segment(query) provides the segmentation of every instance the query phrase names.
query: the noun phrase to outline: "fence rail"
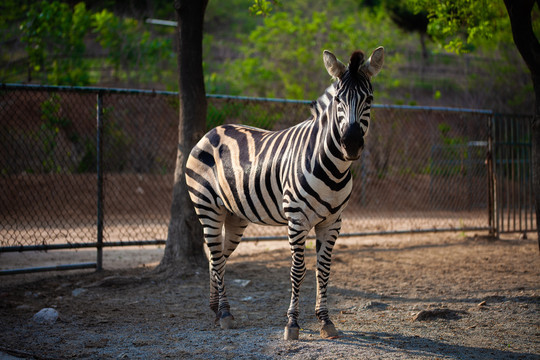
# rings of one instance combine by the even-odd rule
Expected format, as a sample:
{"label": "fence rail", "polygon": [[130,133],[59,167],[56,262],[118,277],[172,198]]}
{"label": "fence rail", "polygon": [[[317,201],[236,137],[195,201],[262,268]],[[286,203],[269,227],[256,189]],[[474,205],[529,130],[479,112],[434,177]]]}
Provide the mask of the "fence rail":
{"label": "fence rail", "polygon": [[[128,245],[163,244],[166,239],[177,145],[177,92],[4,84],[0,89],[0,252],[93,247],[98,249],[97,269],[102,266],[99,254],[104,247]],[[532,231],[536,225],[531,215],[532,204],[526,201],[530,179],[530,145],[525,145],[511,154],[503,149],[510,135],[500,136],[513,126],[515,117],[495,114],[488,110],[382,105],[374,105],[372,113],[372,123],[363,155],[353,166],[354,187],[349,204],[343,215],[342,236],[354,236],[408,232],[480,230],[505,231]],[[273,130],[289,127],[309,117],[309,101],[304,101],[208,95],[208,129],[223,123],[241,123]],[[282,239],[285,231],[281,228],[250,226],[244,240]],[[526,204],[523,221],[516,221],[517,227],[509,227],[507,211]],[[508,188],[501,179],[511,174],[512,203],[500,203]],[[530,130],[523,126],[513,133],[524,143],[530,142]]]}

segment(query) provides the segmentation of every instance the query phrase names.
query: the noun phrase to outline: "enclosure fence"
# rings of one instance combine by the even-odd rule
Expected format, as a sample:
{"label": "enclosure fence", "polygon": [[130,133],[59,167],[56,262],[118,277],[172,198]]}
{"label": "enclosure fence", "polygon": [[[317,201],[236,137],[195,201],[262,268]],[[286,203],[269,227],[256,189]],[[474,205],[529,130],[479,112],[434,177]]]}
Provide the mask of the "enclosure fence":
{"label": "enclosure fence", "polygon": [[[101,268],[101,250],[109,246],[164,244],[167,236],[178,138],[178,97],[176,92],[0,84],[0,252],[94,247],[99,252],[96,263],[65,265],[57,269],[86,268]],[[341,237],[412,232],[487,230],[495,233],[533,231],[536,227],[532,190],[531,138],[530,117],[498,114],[488,110],[455,109],[427,107],[375,105],[372,110],[372,120],[362,156],[352,167],[354,186],[349,204],[343,214]],[[295,125],[310,116],[309,101],[300,101],[208,95],[207,129],[225,123],[239,123],[275,130]],[[249,226],[243,240],[286,239],[284,228]],[[0,273],[17,273],[9,269]]]}

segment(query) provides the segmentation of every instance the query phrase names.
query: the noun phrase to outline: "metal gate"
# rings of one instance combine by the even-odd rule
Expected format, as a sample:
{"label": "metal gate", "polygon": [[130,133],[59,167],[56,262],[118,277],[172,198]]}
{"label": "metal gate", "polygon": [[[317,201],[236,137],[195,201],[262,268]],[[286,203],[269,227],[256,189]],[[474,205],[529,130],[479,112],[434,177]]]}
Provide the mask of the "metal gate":
{"label": "metal gate", "polygon": [[494,114],[491,124],[491,134],[490,138],[492,146],[491,154],[492,174],[490,188],[492,208],[491,226],[497,236],[502,233],[517,232],[525,233],[536,230],[535,210],[532,175],[532,145],[531,116],[525,116]]}

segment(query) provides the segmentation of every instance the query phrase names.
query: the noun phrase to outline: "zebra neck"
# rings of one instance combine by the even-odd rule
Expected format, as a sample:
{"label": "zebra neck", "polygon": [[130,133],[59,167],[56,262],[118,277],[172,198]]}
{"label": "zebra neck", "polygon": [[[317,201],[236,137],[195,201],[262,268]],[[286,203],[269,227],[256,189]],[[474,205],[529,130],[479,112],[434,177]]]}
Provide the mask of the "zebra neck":
{"label": "zebra neck", "polygon": [[325,90],[325,91],[317,100],[312,102],[311,108],[312,114],[314,119],[318,119],[328,108],[330,104],[331,104],[336,93],[336,89],[334,84],[333,84]]}
{"label": "zebra neck", "polygon": [[326,176],[334,182],[341,183],[349,178],[351,162],[344,159],[341,148],[339,130],[332,100],[313,122],[315,138],[312,138],[313,143],[315,144],[310,168],[313,169],[313,173],[318,177],[322,176],[324,171]]}
{"label": "zebra neck", "polygon": [[336,110],[332,104],[327,108],[325,113],[327,117],[325,126],[324,137],[324,143],[320,153],[321,160],[325,160],[325,163],[330,163],[336,168],[331,172],[336,173],[336,177],[343,177],[348,173],[352,163],[350,160],[345,160],[341,144],[341,139]]}

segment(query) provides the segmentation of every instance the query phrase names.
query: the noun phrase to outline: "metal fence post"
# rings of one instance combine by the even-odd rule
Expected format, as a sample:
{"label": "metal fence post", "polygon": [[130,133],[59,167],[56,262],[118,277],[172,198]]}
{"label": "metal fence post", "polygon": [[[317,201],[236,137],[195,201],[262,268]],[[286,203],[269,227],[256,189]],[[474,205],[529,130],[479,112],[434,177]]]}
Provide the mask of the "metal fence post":
{"label": "metal fence post", "polygon": [[102,102],[103,92],[99,91],[97,95],[97,132],[96,137],[97,169],[96,167],[97,175],[97,246],[96,244],[97,252],[96,271],[100,271],[103,270],[103,162],[102,164],[103,156],[103,113]]}
{"label": "metal fence post", "polygon": [[488,135],[487,133],[488,141],[487,154],[486,160],[487,164],[488,196],[488,205],[489,233],[494,236],[498,238],[498,229],[495,222],[496,216],[496,198],[496,181],[494,167],[494,161],[495,157],[493,145],[493,131],[494,115],[492,115],[487,117],[487,125]]}

